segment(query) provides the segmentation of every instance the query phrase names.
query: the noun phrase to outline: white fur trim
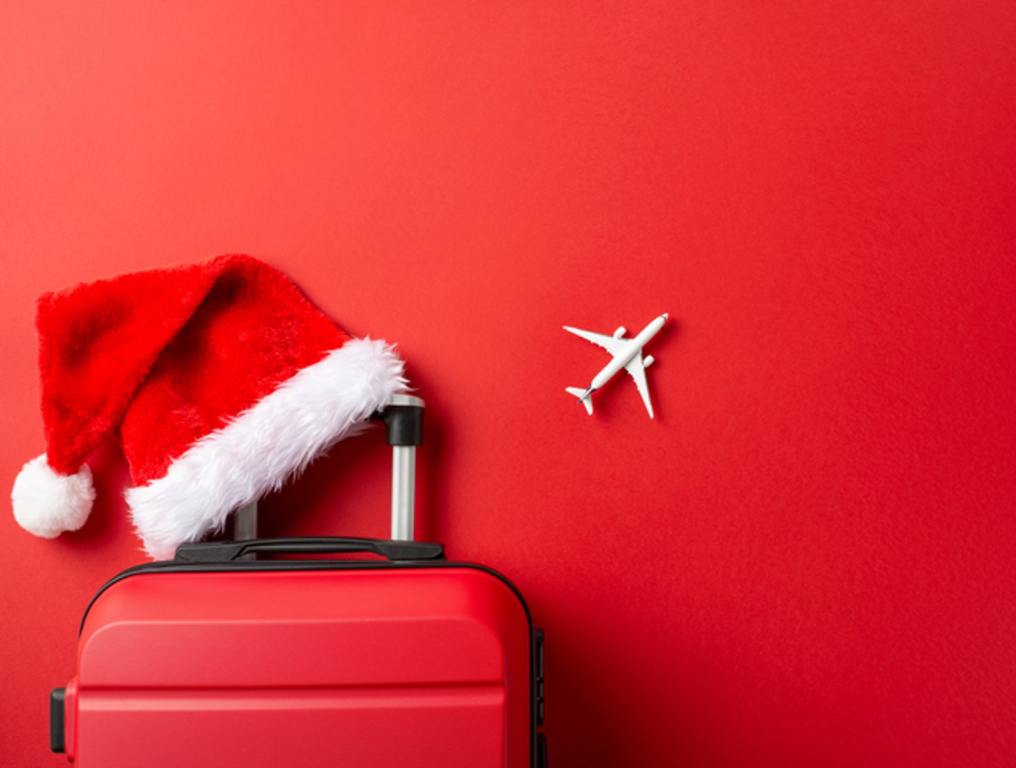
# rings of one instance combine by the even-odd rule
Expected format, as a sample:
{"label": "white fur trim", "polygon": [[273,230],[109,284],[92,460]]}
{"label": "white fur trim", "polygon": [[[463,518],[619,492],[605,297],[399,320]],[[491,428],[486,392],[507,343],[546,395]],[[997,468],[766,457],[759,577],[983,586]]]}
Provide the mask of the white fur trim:
{"label": "white fur trim", "polygon": [[221,529],[231,511],[281,486],[283,482],[338,441],[354,433],[370,415],[406,386],[403,364],[392,347],[381,340],[354,339],[327,354],[322,360],[299,371],[268,395],[221,428],[196,442],[171,464],[166,475],[143,486],[128,489],[125,494],[136,527],[148,554],[158,559],[171,557],[179,544],[198,540],[211,530]]}
{"label": "white fur trim", "polygon": [[91,472],[87,463],[74,475],[62,475],[53,470],[48,463],[45,453],[26,463],[16,477],[11,496],[14,516],[20,526],[34,535],[45,538],[54,538],[63,532],[79,530],[88,518],[95,496]]}

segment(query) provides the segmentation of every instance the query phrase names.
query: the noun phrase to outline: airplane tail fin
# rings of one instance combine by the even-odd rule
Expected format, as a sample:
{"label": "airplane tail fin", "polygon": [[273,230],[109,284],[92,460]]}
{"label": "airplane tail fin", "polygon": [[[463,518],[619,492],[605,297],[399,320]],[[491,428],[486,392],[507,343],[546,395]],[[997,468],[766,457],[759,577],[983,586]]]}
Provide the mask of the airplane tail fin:
{"label": "airplane tail fin", "polygon": [[584,406],[588,414],[592,415],[593,411],[593,407],[590,395],[592,390],[573,387],[568,387],[565,391],[578,399]]}

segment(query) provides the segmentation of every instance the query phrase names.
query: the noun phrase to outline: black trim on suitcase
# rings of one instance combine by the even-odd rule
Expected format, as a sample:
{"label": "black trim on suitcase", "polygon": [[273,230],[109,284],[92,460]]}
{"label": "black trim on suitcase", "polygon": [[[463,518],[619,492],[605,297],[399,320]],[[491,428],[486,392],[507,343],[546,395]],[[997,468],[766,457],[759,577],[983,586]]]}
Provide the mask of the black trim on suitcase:
{"label": "black trim on suitcase", "polygon": [[53,688],[50,694],[50,748],[51,752],[60,754],[65,752],[65,688]]}

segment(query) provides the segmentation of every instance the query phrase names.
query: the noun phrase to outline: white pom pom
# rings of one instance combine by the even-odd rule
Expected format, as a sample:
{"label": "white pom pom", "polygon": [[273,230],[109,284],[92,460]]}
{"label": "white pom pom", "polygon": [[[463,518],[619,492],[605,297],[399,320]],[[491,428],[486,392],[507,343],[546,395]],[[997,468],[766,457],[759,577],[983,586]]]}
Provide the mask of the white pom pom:
{"label": "white pom pom", "polygon": [[43,454],[25,464],[16,478],[11,495],[14,515],[19,525],[32,534],[45,538],[54,538],[63,532],[77,530],[84,524],[91,510],[95,495],[90,468],[86,464],[74,475],[60,475],[48,465],[47,456]]}

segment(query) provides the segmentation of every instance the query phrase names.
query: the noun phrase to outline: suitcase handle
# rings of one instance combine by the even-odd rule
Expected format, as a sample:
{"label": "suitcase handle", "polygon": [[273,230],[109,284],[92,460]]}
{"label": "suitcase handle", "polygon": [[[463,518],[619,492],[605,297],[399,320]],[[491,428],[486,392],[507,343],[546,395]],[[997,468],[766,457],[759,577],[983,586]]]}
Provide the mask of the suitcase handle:
{"label": "suitcase handle", "polygon": [[310,538],[280,538],[186,544],[177,547],[175,561],[194,562],[227,562],[237,560],[248,554],[257,553],[296,554],[328,554],[370,552],[394,561],[443,559],[443,546],[438,543],[388,540],[365,538],[314,537]]}
{"label": "suitcase handle", "polygon": [[397,394],[372,418],[382,421],[386,428],[387,441],[392,450],[391,540],[411,541],[414,537],[414,525],[416,450],[423,440],[423,425],[424,401],[420,398],[406,394]]}

